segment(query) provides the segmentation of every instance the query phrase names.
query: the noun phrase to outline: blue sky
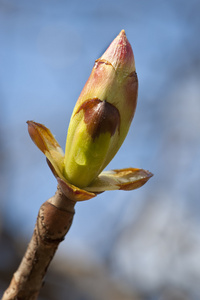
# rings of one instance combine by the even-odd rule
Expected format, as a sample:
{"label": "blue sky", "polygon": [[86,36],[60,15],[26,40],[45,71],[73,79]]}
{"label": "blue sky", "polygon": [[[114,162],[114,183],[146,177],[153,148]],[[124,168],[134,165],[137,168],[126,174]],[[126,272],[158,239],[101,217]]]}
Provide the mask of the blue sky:
{"label": "blue sky", "polygon": [[[175,1],[37,1],[0,1],[0,84],[1,106],[0,117],[2,148],[5,157],[2,167],[2,197],[1,206],[2,218],[8,229],[17,228],[17,235],[28,238],[31,234],[40,205],[55,193],[56,182],[46,164],[44,155],[37,149],[28,136],[26,121],[31,120],[45,124],[50,129],[64,149],[69,119],[76,101],[92,69],[94,62],[103,52],[119,32],[124,29],[133,48],[139,81],[139,98],[135,117],[129,133],[122,147],[107,169],[129,167],[137,167],[147,169],[155,174],[146,186],[134,192],[112,192],[101,194],[95,199],[77,205],[75,218],[66,243],[61,247],[83,247],[100,256],[107,251],[98,246],[102,239],[107,246],[111,238],[120,228],[133,221],[143,204],[159,193],[178,199],[178,204],[186,206],[193,215],[200,209],[198,201],[199,155],[200,144],[199,140],[200,126],[198,121],[200,108],[199,98],[199,75],[197,65],[200,42],[195,37],[199,27],[199,19],[197,13],[198,2]],[[114,229],[117,218],[123,213],[122,222]],[[103,234],[96,234],[103,223],[105,227]]]}

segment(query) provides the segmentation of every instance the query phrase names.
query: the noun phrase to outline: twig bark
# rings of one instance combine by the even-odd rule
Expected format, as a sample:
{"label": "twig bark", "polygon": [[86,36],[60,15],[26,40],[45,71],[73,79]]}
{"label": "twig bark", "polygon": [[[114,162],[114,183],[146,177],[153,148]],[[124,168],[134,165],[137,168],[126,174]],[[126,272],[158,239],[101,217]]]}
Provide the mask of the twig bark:
{"label": "twig bark", "polygon": [[42,204],[39,211],[34,231],[26,252],[17,271],[15,272],[11,281],[10,285],[3,295],[2,300],[36,300],[43,283],[43,279],[60,242],[63,241],[66,234],[71,226],[73,218],[75,212],[74,207],[76,202],[72,201],[66,197],[58,186],[56,193],[54,196]]}

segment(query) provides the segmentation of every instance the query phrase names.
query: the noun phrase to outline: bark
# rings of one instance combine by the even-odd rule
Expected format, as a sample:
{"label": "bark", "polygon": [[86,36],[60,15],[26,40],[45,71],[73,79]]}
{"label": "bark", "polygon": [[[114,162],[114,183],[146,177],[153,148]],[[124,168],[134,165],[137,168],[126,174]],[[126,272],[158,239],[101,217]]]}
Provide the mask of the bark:
{"label": "bark", "polygon": [[18,269],[14,274],[9,287],[4,294],[2,300],[33,300],[37,299],[40,290],[43,284],[43,279],[50,263],[58,247],[59,243],[63,241],[66,234],[71,226],[73,218],[75,212],[74,207],[76,202],[70,200],[64,195],[58,185],[58,188],[55,195],[44,203],[41,205],[38,215],[37,220],[32,237],[25,254]]}

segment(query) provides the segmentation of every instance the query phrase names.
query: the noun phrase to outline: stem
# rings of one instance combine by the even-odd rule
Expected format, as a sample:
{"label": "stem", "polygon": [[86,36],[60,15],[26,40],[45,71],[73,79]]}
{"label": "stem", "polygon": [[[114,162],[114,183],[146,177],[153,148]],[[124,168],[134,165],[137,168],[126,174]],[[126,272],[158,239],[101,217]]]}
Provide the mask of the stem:
{"label": "stem", "polygon": [[43,283],[43,279],[50,263],[53,258],[59,244],[64,238],[71,226],[73,218],[75,212],[74,207],[76,202],[72,201],[66,197],[58,186],[58,188],[54,196],[42,204],[39,211],[36,224],[34,230],[33,235],[29,244],[26,252],[17,271],[15,272],[11,281],[10,285],[3,295],[2,300],[36,300]]}

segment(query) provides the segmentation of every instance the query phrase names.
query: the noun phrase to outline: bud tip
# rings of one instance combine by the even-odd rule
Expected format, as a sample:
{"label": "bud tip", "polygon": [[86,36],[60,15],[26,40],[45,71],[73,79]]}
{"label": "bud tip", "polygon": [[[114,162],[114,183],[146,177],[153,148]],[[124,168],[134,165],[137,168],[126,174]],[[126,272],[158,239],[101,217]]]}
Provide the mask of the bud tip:
{"label": "bud tip", "polygon": [[112,65],[115,69],[122,68],[128,73],[135,71],[135,63],[132,48],[126,36],[125,30],[123,29],[113,41],[103,55],[102,54],[101,60],[105,60],[111,63]]}

